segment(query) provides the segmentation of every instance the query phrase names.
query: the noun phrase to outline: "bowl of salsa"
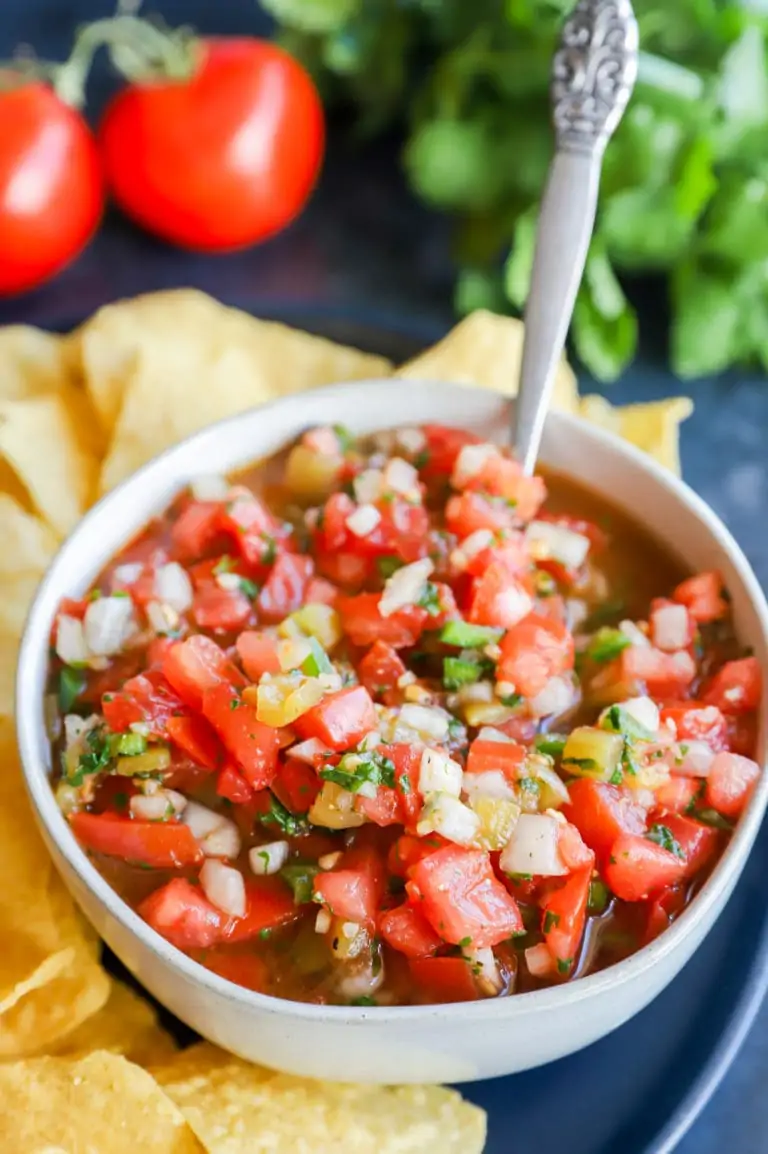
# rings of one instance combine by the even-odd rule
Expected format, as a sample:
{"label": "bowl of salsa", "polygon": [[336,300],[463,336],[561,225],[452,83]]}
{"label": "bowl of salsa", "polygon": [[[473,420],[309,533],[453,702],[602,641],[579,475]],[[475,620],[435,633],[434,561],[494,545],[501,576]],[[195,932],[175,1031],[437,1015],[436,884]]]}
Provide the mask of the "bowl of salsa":
{"label": "bowl of salsa", "polygon": [[146,467],[92,510],[58,555],[31,611],[20,659],[18,723],[28,785],[49,845],[73,893],[112,948],[160,1000],[204,1036],[249,1058],[302,1074],[346,1080],[461,1080],[521,1070],[586,1045],[640,1009],[674,976],[709,928],[739,875],[766,802],[760,721],[766,646],[766,607],[747,563],[723,526],[684,485],[613,437],[556,414],[547,423],[540,474],[526,478],[499,441],[508,401],[456,387],[383,382],[341,387],[274,404],[203,431]]}

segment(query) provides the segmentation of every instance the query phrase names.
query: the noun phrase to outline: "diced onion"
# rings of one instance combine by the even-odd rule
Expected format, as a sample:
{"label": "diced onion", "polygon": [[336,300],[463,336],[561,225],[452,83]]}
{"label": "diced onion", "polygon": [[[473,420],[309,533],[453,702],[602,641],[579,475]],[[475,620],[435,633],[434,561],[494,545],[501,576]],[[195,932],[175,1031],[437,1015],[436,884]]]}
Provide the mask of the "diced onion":
{"label": "diced onion", "polygon": [[156,601],[149,601],[146,606],[146,613],[148,622],[153,631],[158,634],[166,634],[176,629],[179,623],[179,614],[169,605]]}
{"label": "diced onion", "polygon": [[640,696],[628,699],[620,704],[622,709],[636,722],[651,733],[656,735],[660,724],[660,716],[658,706],[649,696]]}
{"label": "diced onion", "polygon": [[421,756],[418,783],[419,792],[423,795],[436,792],[447,793],[457,798],[461,795],[462,781],[462,769],[459,764],[440,751],[428,747],[424,749]]}
{"label": "diced onion", "polygon": [[551,677],[542,690],[534,697],[529,699],[528,708],[533,717],[541,717],[557,715],[565,712],[573,706],[576,697],[573,682],[569,677],[563,676]]}
{"label": "diced onion", "polygon": [[526,537],[533,557],[540,560],[551,558],[570,569],[580,569],[587,557],[591,544],[589,538],[563,525],[551,522],[535,520],[527,526]]}
{"label": "diced onion", "polygon": [[643,631],[633,622],[629,620],[623,620],[619,626],[620,632],[629,639],[631,646],[646,648],[650,647],[650,641]]}
{"label": "diced onion", "polygon": [[287,840],[274,842],[252,847],[248,853],[250,867],[255,875],[262,876],[275,874],[284,866],[288,859],[289,853],[289,846]]}
{"label": "diced onion", "polygon": [[477,682],[461,686],[457,694],[458,700],[462,705],[472,703],[491,703],[494,699],[494,686],[492,682],[488,681],[477,681]]}
{"label": "diced onion", "polygon": [[136,582],[142,574],[144,567],[142,563],[138,562],[127,563],[117,566],[112,573],[112,580],[122,587],[130,586]]}
{"label": "diced onion", "polygon": [[502,731],[490,726],[484,726],[478,731],[477,740],[482,741],[500,742],[514,744],[514,739]]}
{"label": "diced onion", "polygon": [[674,652],[685,648],[689,640],[689,618],[687,609],[684,605],[674,604],[660,606],[652,612],[650,618],[651,637],[654,645],[665,652]]}
{"label": "diced onion", "polygon": [[434,832],[458,844],[466,845],[472,842],[480,829],[480,819],[470,808],[451,795],[443,793],[437,793],[429,796],[421,813],[417,826],[417,832],[420,837]]}
{"label": "diced onion", "polygon": [[232,572],[217,573],[215,579],[218,586],[228,592],[236,592],[240,590],[242,578],[239,574]]}
{"label": "diced onion", "polygon": [[216,502],[226,500],[231,487],[225,478],[217,475],[203,475],[192,480],[190,484],[190,490],[195,500]]}
{"label": "diced onion", "polygon": [[169,562],[158,569],[155,578],[155,589],[159,600],[168,605],[178,613],[182,613],[191,607],[193,600],[193,589],[191,580],[185,569],[176,562]]}
{"label": "diced onion", "polygon": [[347,517],[345,523],[350,532],[360,538],[366,537],[375,530],[381,520],[381,515],[376,507],[372,504],[362,504]]}
{"label": "diced onion", "polygon": [[478,987],[485,996],[495,996],[501,991],[503,984],[501,974],[492,949],[488,947],[464,950],[464,956],[472,966]]}
{"label": "diced onion", "polygon": [[311,738],[291,746],[287,751],[289,756],[310,765],[314,766],[318,757],[333,752],[317,738]]}
{"label": "diced onion", "polygon": [[568,868],[563,861],[558,849],[559,823],[551,815],[522,813],[519,819],[508,844],[501,853],[500,864],[504,871],[511,874],[528,874],[544,876],[561,876],[568,873]]}
{"label": "diced onion", "polygon": [[234,917],[244,917],[246,909],[246,895],[244,879],[239,870],[214,859],[207,859],[200,871],[200,882],[207,899],[221,911]]}
{"label": "diced onion", "polygon": [[425,434],[419,428],[413,428],[407,427],[398,430],[395,435],[395,441],[405,452],[414,455],[420,452],[425,446],[427,442]]}
{"label": "diced onion", "polygon": [[318,866],[323,870],[332,870],[342,857],[342,853],[340,850],[320,856],[318,859]]}
{"label": "diced onion", "polygon": [[471,444],[463,446],[456,458],[450,483],[456,488],[460,488],[481,472],[486,462],[491,458],[500,455],[497,446],[489,443]]}
{"label": "diced onion", "polygon": [[426,583],[435,568],[429,557],[400,568],[387,579],[378,607],[381,616],[388,617],[402,608],[415,604],[423,592]]}
{"label": "diced onion", "polygon": [[137,819],[151,821],[160,821],[169,816],[169,811],[173,812],[169,802],[162,789],[156,793],[149,795],[137,794],[131,797],[129,803],[129,809],[132,816]]}
{"label": "diced onion", "polygon": [[308,640],[299,637],[280,641],[277,646],[277,656],[280,667],[283,672],[300,669],[306,659],[312,655],[312,649]]}
{"label": "diced onion", "polygon": [[489,770],[479,773],[464,773],[462,785],[465,794],[471,802],[480,797],[505,800],[515,800],[515,793],[511,785],[501,770]]}
{"label": "diced onion", "polygon": [[189,801],[183,812],[181,819],[200,843],[203,853],[208,857],[237,857],[240,851],[241,843],[240,833],[235,823],[216,812],[196,802]]}
{"label": "diced onion", "polygon": [[318,911],[315,922],[315,933],[324,934],[330,930],[332,923],[332,917],[330,913],[327,909],[323,908]]}
{"label": "diced onion", "polygon": [[671,767],[671,772],[676,775],[703,778],[708,776],[716,754],[706,742],[699,740],[687,740],[674,747],[675,757]]}
{"label": "diced onion", "polygon": [[393,457],[385,467],[383,476],[386,489],[403,495],[416,497],[420,495],[417,470],[408,462],[398,457]]}
{"label": "diced onion", "polygon": [[513,584],[499,593],[495,600],[495,612],[498,616],[498,620],[504,624],[505,628],[510,628],[529,614],[533,608],[533,599],[527,591],[517,584]]}
{"label": "diced onion", "polygon": [[85,643],[92,654],[99,656],[111,656],[120,652],[135,628],[133,605],[131,598],[127,596],[110,596],[99,598],[89,604],[84,617],[83,624]]}
{"label": "diced onion", "polygon": [[466,557],[470,559],[492,545],[494,538],[492,531],[489,529],[478,529],[466,537],[461,543],[460,549]]}
{"label": "diced onion", "polygon": [[383,476],[381,470],[368,468],[364,470],[355,477],[353,483],[353,489],[356,502],[361,505],[373,503],[380,497],[383,487]]}
{"label": "diced onion", "polygon": [[56,652],[59,658],[67,665],[79,665],[87,663],[90,655],[89,649],[86,641],[82,620],[65,614],[60,614],[57,619],[56,642]]}
{"label": "diced onion", "polygon": [[449,716],[441,709],[420,705],[408,703],[403,705],[400,711],[399,719],[402,724],[427,738],[440,741],[448,737],[449,727]]}
{"label": "diced onion", "polygon": [[524,952],[526,966],[530,974],[535,977],[542,978],[548,977],[556,972],[556,963],[546,944],[542,942],[532,947],[527,948]]}

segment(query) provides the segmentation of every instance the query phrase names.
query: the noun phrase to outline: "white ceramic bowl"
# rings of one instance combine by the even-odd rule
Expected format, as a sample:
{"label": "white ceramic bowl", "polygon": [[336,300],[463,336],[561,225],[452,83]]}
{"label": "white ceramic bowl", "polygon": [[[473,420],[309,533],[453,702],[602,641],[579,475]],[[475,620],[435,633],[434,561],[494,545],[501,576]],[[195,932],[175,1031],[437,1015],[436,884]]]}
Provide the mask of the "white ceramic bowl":
{"label": "white ceramic bowl", "polygon": [[[249,992],[200,967],[160,937],[119,898],[80,849],[58,809],[49,784],[51,754],[45,730],[43,704],[50,631],[61,597],[81,595],[107,561],[191,479],[201,473],[227,473],[278,449],[307,427],[341,421],[355,433],[434,420],[474,430],[487,438],[508,428],[509,402],[495,394],[445,385],[383,380],[329,388],[289,397],[208,428],[161,456],[100,502],[85,518],[60,551],[41,586],[28,619],[18,666],[17,724],[27,786],[45,840],[69,889],[99,933],[140,982],[180,1019],[213,1042],[244,1057],[296,1074],[340,1080],[391,1083],[414,1081],[465,1081],[512,1073],[562,1057],[600,1038],[639,1011],[674,978],[710,929],[736,883],[757,832],[768,798],[768,775],[763,776],[725,854],[697,898],[666,933],[628,960],[574,983],[503,999],[448,1005],[367,1009],[301,1004]],[[570,417],[554,414],[547,421],[541,459],[599,492],[639,520],[651,524],[660,541],[694,570],[719,567],[732,596],[737,633],[768,669],[768,607],[746,559],[723,525],[693,492],[638,451],[613,436]],[[764,761],[765,727],[763,707],[759,758]]]}

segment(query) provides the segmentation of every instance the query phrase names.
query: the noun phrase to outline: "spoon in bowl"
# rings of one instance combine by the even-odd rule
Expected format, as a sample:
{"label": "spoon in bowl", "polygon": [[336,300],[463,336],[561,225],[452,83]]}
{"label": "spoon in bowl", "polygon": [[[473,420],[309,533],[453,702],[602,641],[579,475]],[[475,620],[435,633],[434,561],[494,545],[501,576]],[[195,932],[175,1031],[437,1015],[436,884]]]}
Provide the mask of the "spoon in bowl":
{"label": "spoon in bowl", "polygon": [[540,208],[531,281],[525,312],[525,327],[520,384],[513,417],[512,440],[513,452],[527,474],[534,470],[551,389],[568,331],[594,225],[603,152],[626,107],[637,75],[638,30],[630,0],[580,0],[565,23],[553,64],[551,90],[556,146]]}

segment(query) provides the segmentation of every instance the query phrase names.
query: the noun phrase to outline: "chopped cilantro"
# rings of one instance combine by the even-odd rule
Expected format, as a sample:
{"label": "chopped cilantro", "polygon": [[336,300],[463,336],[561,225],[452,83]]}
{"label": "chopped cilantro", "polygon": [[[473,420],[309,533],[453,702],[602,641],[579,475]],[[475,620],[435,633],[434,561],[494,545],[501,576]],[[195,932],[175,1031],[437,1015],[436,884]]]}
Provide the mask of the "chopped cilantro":
{"label": "chopped cilantro", "polygon": [[715,809],[706,807],[698,810],[695,806],[686,808],[686,813],[688,813],[701,823],[712,827],[730,832],[733,828],[733,824],[717,811]]}
{"label": "chopped cilantro", "polygon": [[102,593],[100,589],[95,588],[88,593],[86,600],[92,602],[98,600],[102,597]]}
{"label": "chopped cilantro", "polygon": [[558,926],[560,921],[560,915],[548,909],[545,914],[543,929],[545,934]]}
{"label": "chopped cilantro", "polygon": [[622,767],[619,764],[608,779],[611,784],[618,785],[622,784],[624,776]]}
{"label": "chopped cilantro", "polygon": [[421,608],[425,609],[430,616],[437,617],[443,611],[440,602],[440,593],[438,588],[433,582],[427,582],[421,595],[416,604]]}
{"label": "chopped cilantro", "polygon": [[628,710],[619,704],[615,704],[608,709],[602,722],[602,727],[607,730],[622,734],[628,738],[644,740],[652,740],[654,735],[631,715]]}
{"label": "chopped cilantro", "polygon": [[268,825],[273,824],[278,826],[282,832],[289,836],[294,836],[303,833],[307,830],[307,822],[304,816],[292,814],[275,796],[270,795],[270,807],[267,812],[259,815],[260,822]]}
{"label": "chopped cilantro", "polygon": [[58,702],[60,710],[64,713],[70,712],[75,702],[86,686],[86,677],[83,671],[73,668],[65,667],[60,671],[58,693]]}
{"label": "chopped cilantro", "polygon": [[554,758],[561,756],[564,747],[567,739],[565,735],[553,733],[538,736],[535,740],[534,744],[536,751]]}
{"label": "chopped cilantro", "polygon": [[413,465],[417,470],[421,470],[429,464],[431,457],[430,451],[426,448],[419,451],[413,458]]}
{"label": "chopped cilantro", "polygon": [[317,676],[323,673],[328,673],[333,671],[333,666],[327,654],[315,637],[309,637],[306,639],[311,651],[305,659],[301,666],[302,672],[309,676]]}
{"label": "chopped cilantro", "polygon": [[260,586],[248,578],[241,577],[239,586],[240,590],[249,600],[253,601],[258,595],[260,591]]}
{"label": "chopped cilantro", "polygon": [[588,894],[588,903],[587,905],[588,913],[596,915],[601,914],[605,911],[610,901],[610,892],[607,886],[599,878],[595,878],[590,882]]}
{"label": "chopped cilantro", "polygon": [[564,767],[573,765],[580,769],[588,771],[595,771],[601,768],[598,762],[591,758],[562,758],[562,766]]}
{"label": "chopped cilantro", "polygon": [[116,810],[120,812],[124,811],[128,808],[129,802],[128,794],[123,792],[118,792],[113,795],[113,804]]}
{"label": "chopped cilantro", "polygon": [[461,939],[458,944],[460,948],[467,948],[471,946],[472,942],[472,937],[468,936]]}
{"label": "chopped cilantro", "polygon": [[235,569],[236,562],[229,554],[223,554],[214,567],[213,570],[214,575],[226,574],[231,572]]}
{"label": "chopped cilantro", "polygon": [[234,710],[238,708],[242,704],[241,700],[238,696],[234,696],[230,701],[229,706],[230,710]]}
{"label": "chopped cilantro", "polygon": [[337,438],[342,454],[345,454],[354,447],[355,439],[348,429],[343,424],[335,424],[331,427]]}
{"label": "chopped cilantro", "polygon": [[355,751],[343,754],[338,763],[321,769],[319,775],[321,779],[332,782],[351,792],[357,792],[363,784],[367,782],[377,786],[382,785],[394,788],[394,764],[390,759],[375,751]]}
{"label": "chopped cilantro", "polygon": [[680,859],[684,860],[685,856],[684,851],[668,827],[662,824],[656,823],[649,830],[645,835],[646,839],[651,841],[673,854]]}
{"label": "chopped cilantro", "polygon": [[351,1000],[350,1005],[355,1006],[360,1006],[364,1007],[369,1006],[377,1006],[378,1004],[374,997],[367,995],[362,995]]}
{"label": "chopped cilantro", "polygon": [[317,866],[307,863],[294,863],[281,868],[280,874],[292,889],[295,904],[300,905],[310,903],[312,899],[315,877],[319,871]]}
{"label": "chopped cilantro", "polygon": [[263,940],[267,940],[271,936],[272,932],[272,927],[264,927],[259,932],[259,937]]}
{"label": "chopped cilantro", "polygon": [[112,756],[112,749],[109,735],[103,726],[90,729],[84,738],[89,751],[80,755],[75,772],[67,777],[68,783],[77,786],[81,785],[85,776],[90,776],[104,770],[109,766]]}
{"label": "chopped cilantro", "polygon": [[535,590],[538,597],[545,598],[552,596],[557,592],[557,584],[552,575],[544,570],[536,570],[534,576]]}
{"label": "chopped cilantro", "polygon": [[590,633],[602,626],[611,624],[625,612],[626,604],[623,598],[617,598],[611,601],[606,601],[594,609],[584,621],[580,627],[585,633]]}
{"label": "chopped cilantro", "polygon": [[557,958],[557,969],[559,974],[564,975],[568,975],[573,964],[573,958],[563,959]]}
{"label": "chopped cilantro", "polygon": [[604,626],[592,637],[587,650],[589,656],[594,662],[605,663],[614,660],[626,648],[631,644],[630,639],[618,629]]}
{"label": "chopped cilantro", "polygon": [[501,704],[509,708],[513,708],[520,704],[523,699],[521,694],[515,693],[500,697]]}
{"label": "chopped cilantro", "polygon": [[377,557],[377,567],[380,575],[383,579],[387,579],[403,566],[403,562],[399,557],[392,555],[385,555]]}
{"label": "chopped cilantro", "polygon": [[401,773],[398,778],[398,784],[402,793],[407,795],[411,793],[411,783],[406,773]]}
{"label": "chopped cilantro", "polygon": [[519,882],[528,881],[532,880],[533,875],[529,873],[513,873],[508,875],[515,884]]}

